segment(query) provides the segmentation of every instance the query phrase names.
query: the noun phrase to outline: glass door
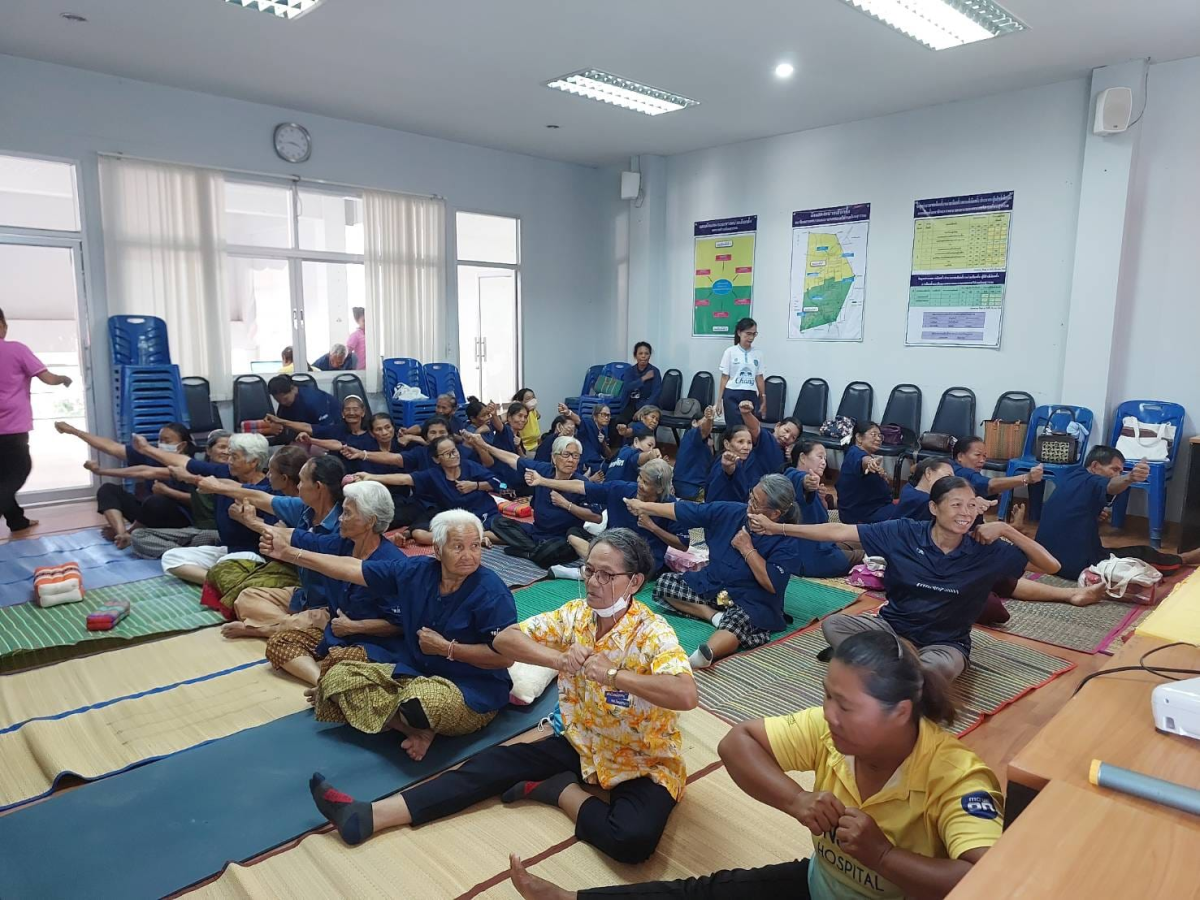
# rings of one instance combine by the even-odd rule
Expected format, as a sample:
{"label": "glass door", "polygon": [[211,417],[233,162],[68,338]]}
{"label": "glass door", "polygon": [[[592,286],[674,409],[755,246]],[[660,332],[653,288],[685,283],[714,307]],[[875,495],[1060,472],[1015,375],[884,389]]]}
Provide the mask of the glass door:
{"label": "glass door", "polygon": [[54,428],[55,421],[64,420],[81,429],[89,430],[89,398],[82,366],[82,350],[79,325],[82,291],[81,245],[70,239],[0,236],[0,269],[6,281],[3,308],[8,324],[8,340],[25,343],[51,371],[71,377],[70,388],[46,385],[36,379],[30,382],[34,429],[29,438],[34,467],[19,500],[24,505],[81,497],[93,492],[93,477],[82,467],[89,454],[83,442],[58,435]]}
{"label": "glass door", "polygon": [[466,393],[475,395],[486,401],[502,401],[511,398],[517,390],[517,274],[514,270],[463,265],[458,267],[458,287],[460,330],[460,368]]}

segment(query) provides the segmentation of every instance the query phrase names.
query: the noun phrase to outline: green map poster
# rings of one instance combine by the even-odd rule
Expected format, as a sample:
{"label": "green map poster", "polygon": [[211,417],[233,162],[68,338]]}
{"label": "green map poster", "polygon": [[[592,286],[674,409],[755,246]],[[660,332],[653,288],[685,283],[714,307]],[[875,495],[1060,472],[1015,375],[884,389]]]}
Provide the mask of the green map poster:
{"label": "green map poster", "polygon": [[793,212],[792,256],[789,301],[788,340],[841,341],[862,341],[863,329],[870,203]]}
{"label": "green map poster", "polygon": [[693,310],[693,337],[732,336],[738,319],[752,315],[753,274],[757,215],[695,222]]}

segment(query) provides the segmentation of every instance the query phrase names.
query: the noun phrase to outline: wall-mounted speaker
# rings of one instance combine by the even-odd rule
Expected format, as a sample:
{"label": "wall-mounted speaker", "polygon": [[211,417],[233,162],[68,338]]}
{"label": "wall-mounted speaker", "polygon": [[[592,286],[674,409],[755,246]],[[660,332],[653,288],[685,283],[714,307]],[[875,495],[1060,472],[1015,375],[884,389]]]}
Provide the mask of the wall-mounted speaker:
{"label": "wall-mounted speaker", "polygon": [[1121,133],[1128,129],[1132,115],[1132,90],[1127,87],[1113,87],[1100,92],[1097,98],[1093,128],[1093,133],[1097,135],[1107,135]]}
{"label": "wall-mounted speaker", "polygon": [[624,171],[621,173],[620,192],[620,196],[622,200],[635,200],[640,196],[641,182],[640,172]]}

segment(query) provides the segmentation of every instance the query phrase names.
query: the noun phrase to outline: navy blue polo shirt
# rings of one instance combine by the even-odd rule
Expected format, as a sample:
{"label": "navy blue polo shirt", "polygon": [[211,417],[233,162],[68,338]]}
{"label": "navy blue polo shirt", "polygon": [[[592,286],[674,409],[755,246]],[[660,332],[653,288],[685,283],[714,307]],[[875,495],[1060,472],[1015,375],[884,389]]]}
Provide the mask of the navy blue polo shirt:
{"label": "navy blue polo shirt", "polygon": [[715,598],[721,589],[728,591],[732,602],[746,611],[754,627],[761,630],[778,631],[784,628],[783,601],[790,576],[801,572],[801,541],[777,535],[751,534],[753,546],[766,562],[766,569],[775,593],[764,590],[740,552],[732,546],[732,540],[748,521],[745,503],[727,502],[708,502],[701,504],[677,500],[675,507],[677,524],[685,528],[703,527],[710,554],[709,565],[699,571],[683,573],[683,579],[692,590],[706,599]]}
{"label": "navy blue polo shirt", "polygon": [[852,445],[845,451],[844,458],[836,484],[840,519],[843,524],[858,524],[890,518],[892,511],[885,509],[892,505],[891,488],[883,477],[874,473],[864,474],[861,461],[869,455],[856,445]]}
{"label": "navy blue polo shirt", "polygon": [[674,492],[679,497],[687,499],[699,497],[701,490],[705,487],[714,457],[714,451],[699,427],[694,427],[685,433],[680,442],[676,456],[673,479]]}
{"label": "navy blue polo shirt", "polygon": [[764,427],[760,429],[758,440],[752,448],[746,462],[748,480],[751,486],[756,485],[764,475],[782,473],[786,463],[783,451],[771,431]]}
{"label": "navy blue polo shirt", "polygon": [[991,478],[971,468],[952,462],[954,475],[967,480],[977,497],[991,497],[988,489]]}
{"label": "navy blue polo shirt", "polygon": [[607,440],[601,435],[599,427],[594,418],[585,415],[581,419],[576,436],[583,447],[581,465],[588,470],[593,472],[599,469],[606,461]]}
{"label": "navy blue polo shirt", "polygon": [[[260,535],[230,517],[230,509],[235,500],[224,495],[216,494],[214,507],[217,529],[222,545],[226,547],[229,553],[240,552],[258,552]],[[234,479],[227,464],[218,464],[195,460],[189,460],[186,467],[189,473],[201,476],[212,476],[223,479]],[[255,484],[242,484],[243,488],[262,491],[272,495],[268,477],[264,475],[261,481]],[[272,514],[261,517],[266,524],[275,524],[277,520]]]}
{"label": "navy blue polo shirt", "polygon": [[[646,370],[640,370],[635,363],[622,373],[622,382],[621,397],[630,405],[634,407],[634,412],[639,407],[652,405],[657,406],[661,395],[662,379],[659,369],[652,364],[648,364]],[[643,377],[648,370],[653,376],[650,380],[643,381]]]}
{"label": "navy blue polo shirt", "polygon": [[[665,564],[666,543],[655,534],[640,527],[637,522],[637,517],[629,511],[624,500],[637,498],[637,482],[619,481],[607,481],[603,484],[585,483],[585,497],[588,502],[604,505],[608,513],[607,528],[627,528],[635,531],[643,537],[649,545],[655,562],[655,572],[661,571]],[[663,530],[678,537],[686,548],[690,544],[689,529],[670,519],[653,517],[652,522]]]}
{"label": "navy blue polo shirt", "polygon": [[337,399],[330,394],[308,385],[298,385],[296,397],[290,406],[280,404],[278,413],[281,418],[309,424],[314,426],[334,424],[340,421],[341,405]]}
{"label": "navy blue polo shirt", "polygon": [[[517,523],[530,530],[532,538],[536,541],[543,541],[558,537],[564,537],[571,528],[582,527],[583,521],[568,510],[555,506],[551,498],[551,490],[544,486],[533,489],[531,505],[534,511],[534,523],[530,526],[523,523]],[[520,483],[525,483],[525,471],[533,470],[550,479],[557,479],[554,465],[520,458],[518,462],[517,472]],[[598,512],[597,506],[584,498],[581,503],[577,497],[567,496],[567,499],[577,506],[588,508]],[[577,471],[572,479],[586,481]]]}
{"label": "navy blue polo shirt", "polygon": [[476,712],[489,713],[507,705],[512,686],[507,669],[483,669],[462,661],[423,653],[418,636],[422,628],[428,628],[461,645],[491,645],[496,635],[518,621],[513,595],[496,573],[482,566],[469,576],[457,590],[447,595],[440,595],[441,564],[433,557],[408,558],[401,555],[381,562],[374,557],[363,564],[363,575],[369,589],[380,597],[382,617],[401,628],[404,634],[393,640],[394,677],[443,677],[460,689],[467,705]]}
{"label": "navy blue polo shirt", "polygon": [[971,627],[982,611],[993,586],[1001,580],[1021,578],[1027,562],[1025,555],[1013,545],[1001,540],[984,546],[967,535],[953,552],[946,554],[932,540],[932,524],[907,519],[858,526],[859,537],[866,554],[884,557],[887,563],[883,582],[888,601],[879,614],[899,634],[921,647],[936,644],[949,644],[969,655],[971,644]]}
{"label": "navy blue polo shirt", "polygon": [[932,521],[933,517],[929,509],[930,495],[911,484],[905,484],[901,491],[895,518],[903,518],[923,522]]}
{"label": "navy blue polo shirt", "polygon": [[550,463],[552,459],[553,445],[558,436],[553,431],[542,436],[534,456],[535,460],[539,462]]}
{"label": "navy blue polo shirt", "polygon": [[818,491],[805,492],[804,483],[807,472],[790,467],[783,472],[792,483],[796,494],[796,501],[801,511],[802,523],[808,525],[826,524],[829,520],[827,509]]}
{"label": "navy blue polo shirt", "polygon": [[613,481],[636,482],[640,471],[639,459],[642,452],[633,446],[627,446],[619,450],[616,456],[609,463],[606,473],[606,480]]}
{"label": "navy blue polo shirt", "polygon": [[[289,527],[319,535],[340,535],[339,519],[343,509],[338,503],[320,523],[314,522],[314,511],[298,497],[275,496],[272,501],[272,508],[280,521]],[[330,578],[307,568],[297,567],[300,586],[292,595],[289,608],[292,613],[311,608],[328,608],[330,599]],[[342,551],[337,555],[347,555],[353,550],[353,542],[343,541]]]}
{"label": "navy blue polo shirt", "polygon": [[1109,478],[1091,473],[1082,467],[1070,467],[1053,478],[1053,489],[1044,504],[1035,540],[1060,561],[1061,567],[1057,576],[1076,580],[1080,573],[1089,566],[1108,558],[1109,553],[1103,546],[1100,538],[1098,516],[1111,501],[1108,491]]}
{"label": "navy blue polo shirt", "polygon": [[[449,479],[441,467],[412,472],[414,494],[428,506],[438,511],[453,509],[465,509],[475,514],[487,525],[498,513],[496,502],[488,492],[477,490],[463,494],[458,491],[455,480]],[[500,490],[500,481],[492,472],[478,464],[463,459],[460,463],[460,481],[488,482],[495,490]]]}
{"label": "navy blue polo shirt", "polygon": [[722,466],[721,455],[716,455],[711,465],[705,491],[705,502],[738,502],[744,504],[748,501],[751,486],[746,469],[746,461],[739,460],[736,464],[733,474],[727,474]]}

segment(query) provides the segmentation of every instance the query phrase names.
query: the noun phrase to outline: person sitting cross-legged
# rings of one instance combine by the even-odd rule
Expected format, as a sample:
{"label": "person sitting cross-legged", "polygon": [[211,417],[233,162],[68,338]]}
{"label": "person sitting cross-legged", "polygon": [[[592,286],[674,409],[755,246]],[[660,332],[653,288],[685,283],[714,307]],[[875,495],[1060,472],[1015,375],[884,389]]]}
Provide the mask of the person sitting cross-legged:
{"label": "person sitting cross-legged", "polygon": [[[376,803],[353,800],[316,773],[309,784],[315,803],[347,843],[358,844],[384,828],[422,824],[454,814],[497,794],[507,803],[530,801],[560,807],[575,823],[575,836],[619,862],[641,863],[655,851],[669,817],[683,793],[686,776],[677,712],[697,706],[697,691],[686,656],[669,624],[633,598],[653,564],[646,542],[627,529],[611,529],[594,538],[584,572],[587,596],[503,630],[492,643],[494,650],[507,658],[559,670],[558,687],[564,732],[533,742],[494,746],[467,760],[462,766]],[[610,793],[607,801],[584,790],[582,783],[597,785]]]}

